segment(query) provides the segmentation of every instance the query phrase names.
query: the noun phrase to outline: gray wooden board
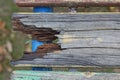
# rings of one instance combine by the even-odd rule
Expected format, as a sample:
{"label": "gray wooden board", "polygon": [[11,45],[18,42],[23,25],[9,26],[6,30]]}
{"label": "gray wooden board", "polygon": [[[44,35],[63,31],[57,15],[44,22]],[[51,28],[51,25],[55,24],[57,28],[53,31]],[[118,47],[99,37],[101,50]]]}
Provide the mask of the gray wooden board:
{"label": "gray wooden board", "polygon": [[58,43],[60,44],[62,48],[67,48],[82,47],[80,48],[85,47],[107,47],[116,48],[120,48],[120,30],[96,30],[94,31],[75,31],[63,32],[59,35],[57,35],[59,39]]}
{"label": "gray wooden board", "polygon": [[[120,29],[120,14],[118,13],[80,13],[82,14],[78,13],[71,14],[69,13],[23,13],[25,14],[21,13],[17,13],[13,14],[12,18],[17,18],[25,25],[34,25],[34,26],[39,28],[43,27],[47,28],[51,28],[55,30],[63,30],[61,31],[66,30],[90,30],[107,29]],[[14,27],[16,27],[15,25]]]}
{"label": "gray wooden board", "polygon": [[27,71],[23,70],[16,70],[18,71],[14,71],[11,76],[11,80],[120,80],[120,74],[118,73],[102,73],[88,72],[59,72],[61,71],[57,72],[51,71],[52,72],[48,71],[50,72],[44,71],[45,72],[41,71],[31,71],[27,70],[29,71],[25,70]]}
{"label": "gray wooden board", "polygon": [[49,53],[45,56],[43,57],[45,58],[39,58],[39,57],[34,59],[28,60],[27,59],[23,60],[16,61],[12,62],[12,64],[17,66],[18,65],[46,65],[50,66],[52,65],[67,66],[65,65],[70,66],[74,65],[81,66],[90,66],[95,67],[93,66],[102,67],[119,67],[120,65],[120,49],[116,49],[102,48],[80,48],[78,49],[70,49],[64,50],[55,54],[56,53]]}
{"label": "gray wooden board", "polygon": [[[110,40],[108,37],[108,42],[106,41],[105,43],[103,39],[99,38],[94,38],[90,39],[92,38],[84,39],[75,39],[77,38],[73,39],[74,38],[70,39],[59,39],[59,40],[58,44],[59,42],[61,46],[61,48],[79,48],[77,47],[81,48],[88,47],[94,47],[92,48],[97,47],[102,48],[100,47],[109,48],[119,48],[120,50],[120,43],[118,42],[109,42]],[[107,41],[107,38],[106,39]]]}
{"label": "gray wooden board", "polygon": [[120,30],[116,30],[112,29],[114,30],[100,30],[86,31],[60,31],[62,32],[58,35],[55,36],[58,36],[60,38],[98,38],[100,37],[107,38],[105,37],[110,38],[108,37],[115,38],[120,38]]}
{"label": "gray wooden board", "polygon": [[[48,55],[44,56],[44,60],[43,58],[32,58],[28,60],[24,60],[25,58],[24,59],[19,61],[16,61],[10,62],[14,65],[21,65],[25,66],[26,65],[31,65],[36,66],[34,65],[39,65],[46,66],[44,65],[51,66],[57,66],[55,65],[62,66],[75,66],[73,65],[80,66],[86,66],[113,67],[120,66],[120,41],[120,36],[119,38],[120,30],[120,14],[118,13],[104,13],[106,14],[100,13],[83,13],[79,14],[61,13],[43,13],[45,14],[39,13],[24,13],[26,14],[21,13],[17,13],[13,15],[13,18],[16,18],[20,20],[24,25],[29,25],[24,27],[28,27],[31,25],[37,28],[43,28],[43,27],[47,28],[51,28],[55,30],[61,31],[60,35],[56,35],[59,37],[59,42],[57,43],[60,43],[61,47],[67,49],[62,51],[57,55],[52,53],[48,53]],[[16,27],[18,26],[14,26],[12,27]]]}

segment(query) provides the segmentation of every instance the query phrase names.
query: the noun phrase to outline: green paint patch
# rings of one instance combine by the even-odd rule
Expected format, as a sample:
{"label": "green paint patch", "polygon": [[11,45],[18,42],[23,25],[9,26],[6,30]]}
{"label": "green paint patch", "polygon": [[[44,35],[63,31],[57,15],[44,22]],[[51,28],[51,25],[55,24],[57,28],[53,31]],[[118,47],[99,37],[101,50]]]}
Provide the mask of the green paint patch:
{"label": "green paint patch", "polygon": [[102,73],[88,72],[69,72],[65,71],[67,72],[63,71],[56,71],[58,72],[52,71],[32,71],[28,70],[30,71],[24,70],[16,70],[18,71],[14,71],[12,75],[12,80],[82,80],[80,79],[85,80],[95,80],[99,79],[104,80],[113,80],[117,78],[115,77],[119,78],[120,76],[119,76],[120,74],[118,73]]}

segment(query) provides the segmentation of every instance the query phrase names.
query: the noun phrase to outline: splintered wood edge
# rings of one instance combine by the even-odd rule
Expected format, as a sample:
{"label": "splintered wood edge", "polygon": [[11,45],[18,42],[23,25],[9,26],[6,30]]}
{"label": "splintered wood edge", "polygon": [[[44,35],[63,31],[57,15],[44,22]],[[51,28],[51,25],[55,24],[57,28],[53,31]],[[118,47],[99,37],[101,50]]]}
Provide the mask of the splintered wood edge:
{"label": "splintered wood edge", "polygon": [[54,0],[43,0],[45,1],[41,0],[14,0],[14,1],[18,6],[23,7],[28,7],[43,6],[51,6],[54,7],[52,6],[58,7],[60,6],[63,7],[69,6],[67,7],[72,6],[78,6],[82,7],[87,6],[120,6],[120,1],[118,0],[86,0],[88,1],[82,0],[56,0],[58,1]]}

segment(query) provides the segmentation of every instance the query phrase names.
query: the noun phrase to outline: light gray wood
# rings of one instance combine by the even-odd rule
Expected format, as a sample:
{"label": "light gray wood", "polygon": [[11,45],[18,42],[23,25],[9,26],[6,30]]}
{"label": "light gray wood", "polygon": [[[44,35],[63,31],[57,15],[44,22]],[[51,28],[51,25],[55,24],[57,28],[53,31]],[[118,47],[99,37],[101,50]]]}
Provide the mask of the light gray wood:
{"label": "light gray wood", "polygon": [[116,38],[108,37],[104,38],[100,37],[102,38],[69,38],[59,39],[59,42],[58,42],[61,46],[61,48],[75,48],[80,47],[78,48],[91,47],[99,47],[102,48],[100,47],[109,48],[120,48],[120,42],[115,41],[114,39],[118,39]]}
{"label": "light gray wood", "polygon": [[95,56],[93,55],[98,56],[96,55],[101,56],[105,56],[103,55],[108,56],[106,55],[115,56],[120,56],[120,49],[108,48],[80,48],[76,49],[70,49],[62,50],[61,52],[53,53],[47,53],[46,57],[47,56],[52,55],[50,56],[59,55],[57,56],[61,55],[65,57],[66,56],[70,57],[74,57],[75,55],[75,57],[84,56],[92,55]]}
{"label": "light gray wood", "polygon": [[100,37],[104,38],[108,38],[109,39],[111,37],[110,41],[112,38],[113,38],[117,40],[117,38],[119,42],[120,40],[119,41],[120,35],[120,30],[95,30],[91,31],[61,31],[61,33],[55,36],[58,36],[60,38],[100,38]]}
{"label": "light gray wood", "polygon": [[[57,54],[50,53],[43,58],[48,59],[68,59],[75,60],[75,59],[77,60],[76,63],[80,61],[89,61],[86,63],[90,63],[89,62],[100,66],[101,65],[120,65],[119,60],[120,62],[119,56],[120,58],[120,49],[112,49],[98,48],[84,48],[80,49],[70,49],[64,50],[61,52]],[[109,62],[110,60],[110,64]]]}
{"label": "light gray wood", "polygon": [[[60,72],[62,71],[57,72],[51,71],[52,72],[48,71],[50,72],[46,71],[47,72],[43,71],[45,72],[39,71],[14,71],[12,74],[11,79],[13,80],[25,80],[26,78],[30,80],[42,80],[40,79],[45,80],[119,80],[120,78],[120,74],[118,73],[102,73],[88,72]],[[21,78],[22,76],[22,79]]]}
{"label": "light gray wood", "polygon": [[64,48],[81,47],[107,47],[120,48],[120,30],[96,30],[94,31],[63,31],[59,34],[61,35],[57,35],[59,39],[59,42],[57,43],[60,43],[61,47]]}
{"label": "light gray wood", "polygon": [[[120,29],[120,14],[118,13],[91,13],[74,14],[66,13],[43,13],[45,14],[39,13],[18,13],[14,14],[12,18],[18,18],[18,20],[19,20],[25,25],[34,25],[35,27],[39,27],[39,28],[43,27],[47,28],[51,28],[55,30],[92,30],[107,29],[105,30],[110,29]],[[14,27],[16,27],[15,25]]]}
{"label": "light gray wood", "polygon": [[90,66],[95,67],[93,66],[102,67],[119,67],[120,65],[120,49],[116,49],[102,48],[81,48],[77,49],[70,49],[64,50],[60,52],[56,53],[49,53],[45,56],[43,57],[45,58],[39,58],[39,57],[35,59],[28,60],[24,60],[16,61],[12,62],[13,65],[20,65],[18,64],[27,65],[25,64],[30,65],[48,65],[50,66],[52,65],[56,66],[54,65],[65,66],[70,66],[74,65],[81,66]]}
{"label": "light gray wood", "polygon": [[[24,27],[30,27],[41,28],[45,27],[46,28],[52,28],[52,29],[60,31],[60,35],[56,35],[59,37],[59,41],[58,44],[60,44],[62,49],[66,49],[59,52],[57,54],[51,53],[47,53],[47,55],[42,58],[34,58],[34,57],[28,60],[26,59],[10,62],[14,65],[19,66],[23,66],[27,65],[32,66],[38,65],[36,66],[68,66],[66,67],[72,66],[76,66],[81,67],[79,66],[84,66],[89,67],[87,66],[98,67],[120,67],[120,36],[119,38],[120,32],[120,14],[118,13],[105,13],[107,14],[99,13],[95,14],[91,13],[80,14],[60,13],[43,13],[45,14],[39,13],[33,13],[29,14],[27,13],[25,14],[19,13],[12,16],[14,22],[14,18],[23,23],[24,25]],[[18,26],[14,26],[12,27],[16,28],[21,25],[16,25]]]}

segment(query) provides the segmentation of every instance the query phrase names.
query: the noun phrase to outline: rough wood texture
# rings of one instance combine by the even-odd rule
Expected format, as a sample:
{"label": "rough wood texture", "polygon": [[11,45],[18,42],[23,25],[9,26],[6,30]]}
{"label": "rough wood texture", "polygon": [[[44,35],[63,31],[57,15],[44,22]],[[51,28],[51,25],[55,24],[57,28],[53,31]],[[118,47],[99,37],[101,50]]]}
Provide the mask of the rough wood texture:
{"label": "rough wood texture", "polygon": [[36,13],[27,13],[22,14],[18,13],[19,14],[14,14],[12,18],[12,22],[14,30],[15,29],[21,29],[22,26],[22,29],[27,28],[33,27],[33,28],[37,27],[38,28],[51,28],[55,30],[63,31],[66,30],[64,31],[73,30],[81,30],[79,31],[84,30],[82,31],[86,30],[88,31],[89,30],[119,30],[120,28],[120,14],[118,13],[88,13],[78,14],[80,13],[76,14],[62,13],[46,13],[42,14],[38,13],[34,14]]}
{"label": "rough wood texture", "polygon": [[27,7],[42,6],[120,6],[120,1],[118,0],[14,0],[17,5],[23,7]]}
{"label": "rough wood texture", "polygon": [[[120,48],[120,36],[119,38],[120,32],[120,14],[118,13],[111,13],[101,14],[103,13],[93,14],[89,13],[85,14],[62,14],[58,13],[50,14],[35,14],[31,13],[33,14],[14,14],[12,20],[13,18],[13,27],[16,29],[24,28],[20,30],[24,30],[23,31],[26,29],[26,31],[30,31],[26,28],[40,28],[38,29],[45,28],[51,28],[51,30],[51,32],[50,31],[44,31],[39,34],[38,35],[37,38],[33,35],[34,38],[42,41],[53,40],[57,38],[57,37],[53,36],[58,32],[60,31],[60,34],[56,36],[60,37],[59,38],[59,42],[57,43],[60,43],[62,48],[66,48],[81,47],[99,47],[116,48]],[[48,32],[51,33],[55,30],[58,30],[54,34],[53,32],[52,37],[49,33],[49,35],[46,36],[46,35]],[[45,35],[46,37],[44,38],[45,37],[41,34],[45,34],[43,33],[47,32]],[[20,24],[16,24],[18,23],[22,23]],[[38,38],[38,36],[39,36],[41,37]],[[21,24],[22,24],[22,28],[21,25]],[[52,29],[54,29],[53,31]]]}
{"label": "rough wood texture", "polygon": [[33,71],[15,71],[12,73],[11,80],[119,80],[120,78],[120,74],[118,73],[101,73],[87,72],[47,72]]}
{"label": "rough wood texture", "polygon": [[120,36],[120,30],[94,30],[92,31],[73,31],[63,32],[59,35],[57,35],[59,38],[59,42],[62,48],[68,48],[79,47],[83,48],[81,47],[106,47],[111,48],[109,47],[114,48],[120,48],[120,39],[119,34]]}
{"label": "rough wood texture", "polygon": [[55,30],[53,30],[50,28],[37,28],[32,25],[29,25],[29,28],[28,25],[24,25],[21,21],[20,23],[20,20],[19,20],[15,18],[14,18],[12,22],[14,26],[17,26],[17,28],[14,28],[14,30],[23,32],[23,33],[27,34],[31,34],[32,35],[32,39],[35,40],[46,42],[51,42],[55,40],[56,39],[58,38],[54,35],[56,34],[60,33],[59,32]]}
{"label": "rough wood texture", "polygon": [[49,44],[45,44],[41,46],[39,46],[36,52],[37,53],[39,54],[44,53],[55,52],[53,51],[61,50],[61,48],[58,44],[50,43]]}
{"label": "rough wood texture", "polygon": [[120,49],[106,48],[80,48],[76,49],[68,49],[60,51],[53,53],[47,53],[44,57],[44,58],[37,57],[37,56],[33,58],[31,55],[32,58],[30,60],[30,56],[27,61],[27,57],[22,59],[23,60],[17,61],[13,61],[12,64],[17,66],[18,64],[18,66],[31,65],[29,66],[35,65],[33,66],[37,65],[40,66],[44,65],[45,67],[45,65],[50,66],[57,66],[55,65],[64,66],[76,66],[74,65],[81,67],[79,66],[84,66],[89,67],[87,66],[96,67],[94,66],[99,67],[119,67],[120,65]]}
{"label": "rough wood texture", "polygon": [[[23,66],[27,65],[32,66],[38,65],[37,66],[76,66],[81,67],[79,66],[84,66],[89,67],[87,66],[98,67],[120,67],[120,18],[120,14],[118,13],[108,13],[104,14],[100,13],[95,14],[91,13],[79,14],[74,14],[64,13],[66,14],[58,13],[52,13],[54,14],[48,13],[43,14],[37,13],[32,13],[30,14],[14,14],[12,18],[12,20],[13,28],[20,31],[23,31],[24,33],[28,33],[33,35],[33,37],[37,35],[38,36],[42,37],[43,35],[49,38],[52,34],[52,36],[57,36],[59,40],[59,42],[58,42],[61,46],[62,50],[60,48],[59,44],[54,47],[49,46],[44,49],[43,48],[44,46],[38,48],[38,53],[37,51],[34,55],[32,54],[25,54],[21,60],[19,61],[13,61],[12,64],[18,66]],[[51,49],[61,50],[61,51],[56,51],[51,53],[39,54],[46,49],[47,52]]]}

